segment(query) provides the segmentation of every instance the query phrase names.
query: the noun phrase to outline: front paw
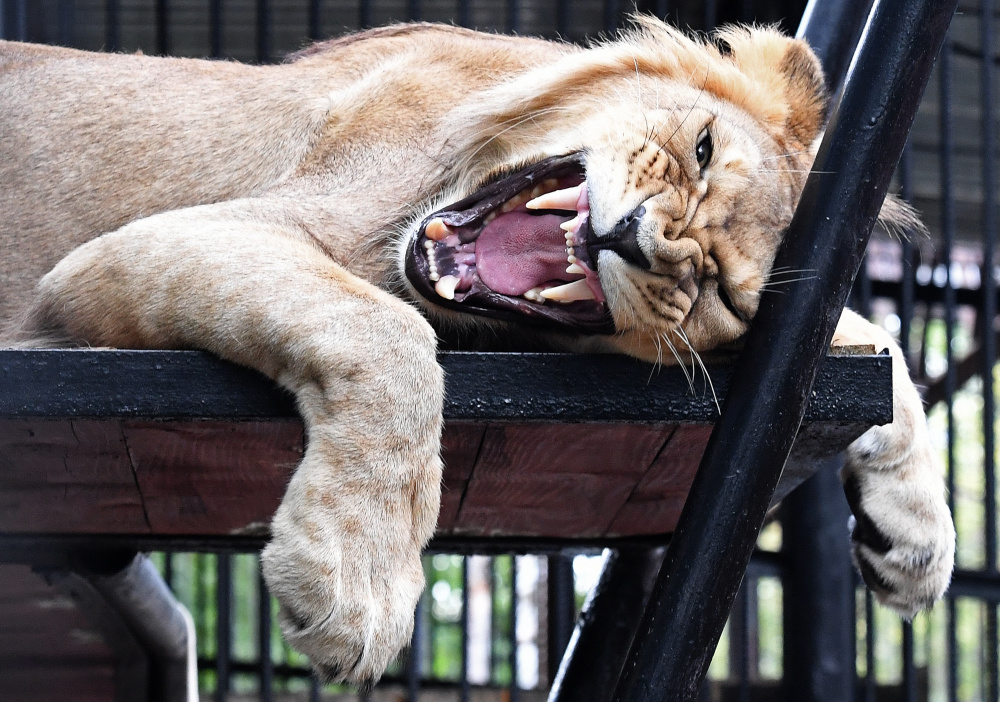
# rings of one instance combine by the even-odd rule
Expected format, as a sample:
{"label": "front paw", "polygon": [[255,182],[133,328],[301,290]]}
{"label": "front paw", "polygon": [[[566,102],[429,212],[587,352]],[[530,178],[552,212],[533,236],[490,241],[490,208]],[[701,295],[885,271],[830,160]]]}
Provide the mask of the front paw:
{"label": "front paw", "polygon": [[955,532],[940,480],[934,471],[907,470],[903,476],[894,471],[873,470],[849,463],[842,476],[846,495],[854,516],[850,520],[853,559],[866,584],[880,602],[909,618],[921,610],[929,608],[947,591],[954,563]]}
{"label": "front paw", "polygon": [[268,586],[280,603],[279,623],[290,646],[307,655],[323,682],[349,681],[366,687],[376,682],[390,662],[410,643],[416,606],[425,584],[420,553],[436,522],[439,493],[440,461],[434,457],[424,479],[411,480],[392,486],[363,479],[320,485],[295,477],[272,523],[272,540],[262,552],[262,567]]}

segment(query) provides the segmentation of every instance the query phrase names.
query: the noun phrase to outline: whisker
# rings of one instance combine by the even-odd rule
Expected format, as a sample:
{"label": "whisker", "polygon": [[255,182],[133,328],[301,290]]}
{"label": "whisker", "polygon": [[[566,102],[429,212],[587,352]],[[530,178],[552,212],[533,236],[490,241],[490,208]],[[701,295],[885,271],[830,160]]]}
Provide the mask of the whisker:
{"label": "whisker", "polygon": [[806,276],[797,278],[773,281],[768,281],[762,285],[762,289],[766,288],[773,285],[780,285],[803,281],[808,280],[813,280],[819,277],[814,275],[812,276]]}
{"label": "whisker", "polygon": [[698,364],[701,369],[707,383],[708,387],[711,391],[714,403],[719,414],[721,415],[721,407],[711,378],[703,361],[698,353],[693,348],[687,336],[682,327],[677,327],[677,330],[692,355],[692,357]]}
{"label": "whisker", "polygon": [[685,364],[682,360],[676,348],[666,335],[663,333],[662,338],[677,361],[688,383],[691,394],[695,394],[693,379],[689,373]]}

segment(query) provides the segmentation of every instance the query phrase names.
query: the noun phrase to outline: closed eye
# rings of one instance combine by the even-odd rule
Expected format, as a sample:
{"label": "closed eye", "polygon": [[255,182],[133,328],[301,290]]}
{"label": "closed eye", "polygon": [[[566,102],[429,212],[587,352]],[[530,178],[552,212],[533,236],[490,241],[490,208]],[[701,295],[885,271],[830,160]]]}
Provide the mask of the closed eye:
{"label": "closed eye", "polygon": [[748,315],[736,307],[731,298],[723,282],[721,280],[717,282],[717,294],[720,301],[732,315],[738,319],[746,325],[750,325],[750,319]]}

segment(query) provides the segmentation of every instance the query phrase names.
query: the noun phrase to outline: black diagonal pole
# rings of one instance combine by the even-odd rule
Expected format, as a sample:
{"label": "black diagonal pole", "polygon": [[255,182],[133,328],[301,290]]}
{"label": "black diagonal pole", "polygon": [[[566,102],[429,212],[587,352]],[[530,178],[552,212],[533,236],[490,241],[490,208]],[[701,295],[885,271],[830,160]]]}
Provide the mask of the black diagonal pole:
{"label": "black diagonal pole", "polygon": [[732,386],[701,463],[615,693],[616,702],[655,702],[694,700],[740,584],[776,484],[802,417],[818,364],[831,339],[937,54],[958,0],[886,0],[876,4],[799,205],[774,265],[816,271],[816,277],[790,284],[782,295],[764,295],[741,357],[734,368]]}

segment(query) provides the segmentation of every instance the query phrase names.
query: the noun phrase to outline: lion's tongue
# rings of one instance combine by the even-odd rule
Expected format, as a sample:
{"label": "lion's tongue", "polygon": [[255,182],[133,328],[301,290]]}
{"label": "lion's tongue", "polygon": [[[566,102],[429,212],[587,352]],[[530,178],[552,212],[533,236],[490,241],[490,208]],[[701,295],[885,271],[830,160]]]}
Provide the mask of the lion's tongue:
{"label": "lion's tongue", "polygon": [[565,273],[567,262],[565,232],[558,226],[568,218],[550,214],[536,215],[521,210],[499,215],[485,227],[476,241],[476,269],[480,278],[491,290],[505,295],[518,296],[548,281],[570,281],[580,277]]}

